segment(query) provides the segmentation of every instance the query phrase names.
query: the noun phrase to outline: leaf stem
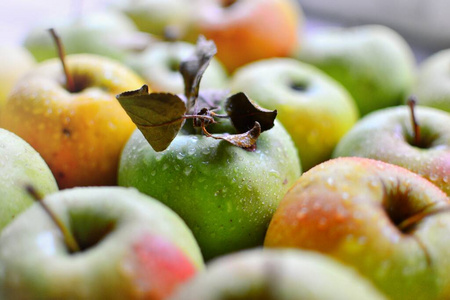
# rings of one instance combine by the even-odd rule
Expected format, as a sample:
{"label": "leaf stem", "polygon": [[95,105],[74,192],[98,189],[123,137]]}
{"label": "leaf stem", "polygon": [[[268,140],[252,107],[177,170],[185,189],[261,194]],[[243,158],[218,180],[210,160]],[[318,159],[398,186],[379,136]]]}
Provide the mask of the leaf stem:
{"label": "leaf stem", "polygon": [[68,91],[72,93],[76,91],[75,88],[75,84],[73,79],[69,71],[65,62],[65,57],[66,57],[63,45],[58,35],[54,29],[55,28],[50,28],[49,31],[53,38],[56,44],[58,55],[62,64],[62,65],[66,80],[66,87]]}
{"label": "leaf stem", "polygon": [[43,200],[42,196],[38,192],[33,186],[27,184],[26,188],[27,192],[37,201],[50,217],[57,226],[62,233],[65,241],[65,243],[71,253],[78,252],[81,250],[76,240],[73,235],[64,224],[61,220],[48,206]]}

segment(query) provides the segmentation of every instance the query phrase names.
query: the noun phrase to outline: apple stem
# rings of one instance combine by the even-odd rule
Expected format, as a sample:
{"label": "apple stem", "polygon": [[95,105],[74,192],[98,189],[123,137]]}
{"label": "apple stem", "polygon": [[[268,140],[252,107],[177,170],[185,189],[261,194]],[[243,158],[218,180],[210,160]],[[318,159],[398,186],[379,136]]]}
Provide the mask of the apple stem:
{"label": "apple stem", "polygon": [[430,216],[442,213],[450,213],[450,206],[446,206],[446,207],[435,209],[437,210],[430,211],[427,213],[420,213],[412,216],[408,218],[399,224],[398,227],[402,232],[406,231],[409,228],[413,226],[418,223],[425,218]]}
{"label": "apple stem", "polygon": [[417,121],[415,114],[415,106],[417,102],[416,98],[414,96],[410,96],[407,103],[410,108],[412,125],[413,129],[414,139],[414,143],[417,147],[420,143],[421,137],[420,131],[420,127]]}
{"label": "apple stem", "polygon": [[43,198],[33,186],[27,184],[26,188],[27,192],[37,201],[50,217],[60,230],[62,232],[66,245],[71,253],[78,252],[81,250],[76,240],[73,235],[64,224],[58,216],[54,214],[54,213],[43,200]]}
{"label": "apple stem", "polygon": [[68,70],[67,66],[65,62],[65,53],[63,45],[59,37],[56,32],[53,28],[50,28],[49,31],[53,38],[56,44],[58,52],[58,55],[62,64],[62,65],[66,80],[66,87],[69,91],[70,92],[75,92],[75,85],[72,77]]}

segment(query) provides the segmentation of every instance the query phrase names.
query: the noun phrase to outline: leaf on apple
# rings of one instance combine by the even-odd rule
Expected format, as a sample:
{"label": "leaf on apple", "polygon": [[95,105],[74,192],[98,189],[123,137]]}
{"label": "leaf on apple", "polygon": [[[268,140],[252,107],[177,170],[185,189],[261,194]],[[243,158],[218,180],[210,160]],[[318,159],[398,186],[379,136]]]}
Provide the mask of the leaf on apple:
{"label": "leaf on apple", "polygon": [[226,102],[225,107],[227,113],[230,118],[233,125],[239,133],[246,132],[254,126],[255,122],[259,123],[261,128],[261,132],[271,129],[274,125],[274,121],[277,115],[277,111],[275,110],[273,111],[265,109],[259,106],[250,100],[245,94],[241,92],[233,95],[228,98]]}
{"label": "leaf on apple", "polygon": [[165,150],[176,136],[183,125],[185,120],[184,115],[186,111],[186,107],[185,103],[179,96],[167,93],[148,93],[148,85],[143,85],[140,89],[126,92],[120,94],[116,97],[121,105],[155,151],[161,151]]}
{"label": "leaf on apple", "polygon": [[256,142],[261,132],[261,127],[259,123],[255,122],[253,127],[248,131],[243,133],[237,134],[212,135],[208,132],[207,132],[205,127],[202,127],[204,134],[215,139],[219,139],[224,140],[230,143],[235,146],[239,147],[243,149],[251,152],[256,150]]}
{"label": "leaf on apple", "polygon": [[[196,46],[196,49],[192,56],[181,62],[180,67],[180,72],[183,77],[185,89],[185,94],[187,101],[187,111],[189,112],[195,105],[199,92],[200,82],[203,75],[210,62],[214,56],[218,52],[214,42],[212,40],[208,40],[203,36],[199,36]],[[197,110],[192,113],[196,114]]]}

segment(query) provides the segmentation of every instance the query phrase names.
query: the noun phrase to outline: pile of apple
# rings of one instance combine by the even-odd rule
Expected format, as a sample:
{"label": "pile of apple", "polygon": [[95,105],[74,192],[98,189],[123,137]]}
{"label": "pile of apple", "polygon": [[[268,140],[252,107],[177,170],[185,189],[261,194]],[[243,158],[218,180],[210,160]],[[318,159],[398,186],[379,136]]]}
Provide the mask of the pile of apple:
{"label": "pile of apple", "polygon": [[380,25],[322,29],[304,34],[305,16],[296,0],[115,0],[104,11],[87,13],[57,24],[52,19],[30,30],[22,45],[0,45],[0,299],[398,299],[450,299],[450,84],[450,49],[439,52],[418,65],[408,44],[396,31]]}

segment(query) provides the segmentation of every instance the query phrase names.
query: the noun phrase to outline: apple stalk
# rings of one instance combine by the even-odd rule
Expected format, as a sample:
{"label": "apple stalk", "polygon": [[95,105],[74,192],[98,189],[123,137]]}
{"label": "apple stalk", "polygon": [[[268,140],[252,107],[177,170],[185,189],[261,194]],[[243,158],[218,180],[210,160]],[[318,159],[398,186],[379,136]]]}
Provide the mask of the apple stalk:
{"label": "apple stalk", "polygon": [[61,40],[58,35],[54,29],[55,28],[50,28],[49,31],[53,38],[55,42],[60,60],[61,61],[66,80],[66,88],[71,92],[75,92],[75,84],[73,79],[69,71],[65,62],[65,51],[62,43]]}

